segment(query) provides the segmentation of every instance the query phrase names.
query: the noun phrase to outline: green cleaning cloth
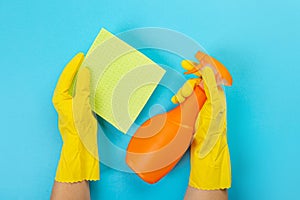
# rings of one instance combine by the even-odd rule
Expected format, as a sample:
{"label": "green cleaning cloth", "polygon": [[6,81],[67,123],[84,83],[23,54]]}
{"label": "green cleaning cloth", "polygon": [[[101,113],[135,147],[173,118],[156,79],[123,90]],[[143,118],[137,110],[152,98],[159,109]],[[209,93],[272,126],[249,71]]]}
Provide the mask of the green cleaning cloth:
{"label": "green cleaning cloth", "polygon": [[91,74],[91,88],[90,99],[92,110],[122,132],[126,133],[137,117],[145,105],[165,73],[165,70],[163,69],[143,54],[123,41],[104,29],[101,30],[87,54],[85,59],[80,67],[89,67]]}

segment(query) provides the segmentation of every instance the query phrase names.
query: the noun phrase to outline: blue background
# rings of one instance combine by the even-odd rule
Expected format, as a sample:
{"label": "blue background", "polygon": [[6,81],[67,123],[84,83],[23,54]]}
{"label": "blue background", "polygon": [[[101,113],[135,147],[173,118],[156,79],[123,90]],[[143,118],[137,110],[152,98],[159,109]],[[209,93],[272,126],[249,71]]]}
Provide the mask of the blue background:
{"label": "blue background", "polygon": [[[134,28],[152,26],[173,29],[188,35],[200,43],[209,53],[217,58],[228,67],[234,79],[234,86],[227,89],[228,113],[228,135],[232,161],[233,179],[232,187],[229,191],[230,199],[297,199],[300,175],[299,145],[300,101],[299,77],[300,37],[300,2],[296,0],[277,1],[265,0],[243,1],[237,0],[219,1],[215,0],[207,1],[161,1],[155,0],[142,2],[137,0],[119,1],[64,1],[52,0],[50,4],[45,1],[8,1],[0,0],[0,51],[1,55],[0,66],[1,113],[0,168],[0,199],[49,199],[62,142],[57,127],[57,115],[52,105],[51,98],[57,79],[65,64],[79,51],[86,52],[101,27],[105,27],[114,34]],[[117,171],[101,164],[101,181],[90,184],[93,199],[182,199],[186,189],[189,175],[189,157],[188,152],[174,170],[158,183],[154,185],[149,185],[140,180],[136,175]],[[106,133],[115,143],[123,140],[119,133],[109,127]],[[157,55],[152,58],[164,60],[164,56]],[[180,69],[177,61],[174,67]],[[166,94],[166,99],[172,94]]]}

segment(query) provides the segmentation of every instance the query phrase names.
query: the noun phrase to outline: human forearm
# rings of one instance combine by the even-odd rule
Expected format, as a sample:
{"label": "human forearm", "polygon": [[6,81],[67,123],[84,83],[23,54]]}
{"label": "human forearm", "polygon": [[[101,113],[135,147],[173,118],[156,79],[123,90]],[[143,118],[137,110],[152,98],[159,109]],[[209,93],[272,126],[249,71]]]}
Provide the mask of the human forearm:
{"label": "human forearm", "polygon": [[50,199],[53,200],[89,200],[90,198],[89,182],[87,181],[78,182],[74,183],[63,183],[55,181],[53,187],[51,197]]}
{"label": "human forearm", "polygon": [[228,193],[226,189],[224,190],[202,190],[193,188],[189,186],[185,195],[184,200],[199,200],[197,199],[206,200],[228,200]]}

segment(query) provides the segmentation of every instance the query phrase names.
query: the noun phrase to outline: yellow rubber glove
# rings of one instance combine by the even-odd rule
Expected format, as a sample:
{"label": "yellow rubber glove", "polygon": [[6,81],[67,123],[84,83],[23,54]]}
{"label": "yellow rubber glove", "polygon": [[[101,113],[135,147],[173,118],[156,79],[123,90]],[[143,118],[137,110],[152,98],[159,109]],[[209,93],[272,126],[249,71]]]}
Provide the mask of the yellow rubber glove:
{"label": "yellow rubber glove", "polygon": [[204,67],[201,71],[205,93],[207,97],[207,99],[200,112],[194,129],[196,130],[194,140],[191,147],[191,168],[189,184],[191,187],[204,190],[212,190],[230,188],[231,186],[231,174],[230,159],[226,133],[227,129],[226,114],[226,98],[223,89],[219,86],[217,86],[215,76],[213,70],[208,67]]}
{"label": "yellow rubber glove", "polygon": [[91,110],[89,102],[90,86],[90,76],[88,68],[82,68],[78,73],[76,85],[75,95],[73,98],[69,93],[69,89],[76,74],[84,58],[83,54],[79,53],[67,64],[60,77],[55,90],[53,98],[53,103],[58,113],[59,121],[59,128],[63,141],[63,145],[57,170],[55,180],[59,182],[77,182],[85,180],[99,180],[100,173],[98,156],[97,139],[97,122],[95,117]]}

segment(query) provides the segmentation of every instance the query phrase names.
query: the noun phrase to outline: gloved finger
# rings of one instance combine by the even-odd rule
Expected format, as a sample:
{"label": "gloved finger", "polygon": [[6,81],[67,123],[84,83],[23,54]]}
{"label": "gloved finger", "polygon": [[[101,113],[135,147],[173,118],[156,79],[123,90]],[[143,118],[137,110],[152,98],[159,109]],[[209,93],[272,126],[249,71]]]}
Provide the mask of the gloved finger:
{"label": "gloved finger", "polygon": [[75,96],[73,98],[73,110],[74,122],[76,129],[83,144],[88,152],[98,160],[97,139],[97,121],[91,109],[90,102],[90,72],[88,68],[84,67],[79,70],[78,73],[76,84]]}
{"label": "gloved finger", "polygon": [[195,79],[190,79],[186,81],[186,82],[183,86],[180,91],[182,96],[185,97],[185,98],[190,96],[194,90],[195,86],[199,84],[200,83],[200,79],[198,78],[193,78]]}
{"label": "gloved finger", "polygon": [[209,67],[205,67],[202,71],[202,75],[204,86],[205,93],[207,97],[207,101],[201,111],[205,111],[205,115],[199,116],[203,118],[200,121],[205,122],[204,127],[199,127],[200,129],[206,127],[206,130],[204,130],[205,137],[200,150],[199,155],[200,158],[204,158],[213,148],[217,142],[222,132],[222,127],[224,126],[226,114],[225,111],[225,99],[221,98],[221,94],[222,95],[217,86],[213,70]]}
{"label": "gloved finger", "polygon": [[185,100],[185,97],[181,95],[183,94],[181,94],[182,86],[177,92],[171,99],[172,103],[176,104],[181,103]]}
{"label": "gloved finger", "polygon": [[189,60],[183,60],[181,63],[182,68],[183,68],[188,71],[191,70],[196,66],[197,66],[197,63]]}
{"label": "gloved finger", "polygon": [[57,95],[61,95],[66,97],[70,97],[69,93],[69,89],[71,86],[74,78],[84,58],[84,54],[82,53],[78,53],[66,66],[63,71],[58,81],[55,91],[55,96]]}
{"label": "gloved finger", "polygon": [[200,72],[202,73],[202,77],[204,86],[205,93],[207,98],[207,101],[212,103],[217,101],[219,98],[219,93],[218,88],[216,82],[215,76],[213,71],[210,67],[206,67]]}
{"label": "gloved finger", "polygon": [[171,102],[174,104],[178,104],[179,102],[175,94],[171,99]]}
{"label": "gloved finger", "polygon": [[90,72],[88,68],[85,67],[79,70],[76,83],[75,96],[74,98],[81,97],[85,98],[89,98],[90,92]]}
{"label": "gloved finger", "polygon": [[199,71],[201,67],[202,66],[197,63],[189,60],[183,60],[181,63],[182,67],[186,70],[188,71],[184,72],[184,74],[191,74],[191,73],[195,75],[200,77],[201,76],[201,72]]}
{"label": "gloved finger", "polygon": [[200,83],[200,79],[198,78],[194,78],[186,81],[182,87],[178,90],[177,94],[172,97],[171,101],[175,104],[184,102],[186,98],[190,96],[192,93],[196,85]]}
{"label": "gloved finger", "polygon": [[181,93],[179,90],[178,93],[172,97],[171,101],[174,103],[181,103],[185,101],[185,97],[181,95]]}

